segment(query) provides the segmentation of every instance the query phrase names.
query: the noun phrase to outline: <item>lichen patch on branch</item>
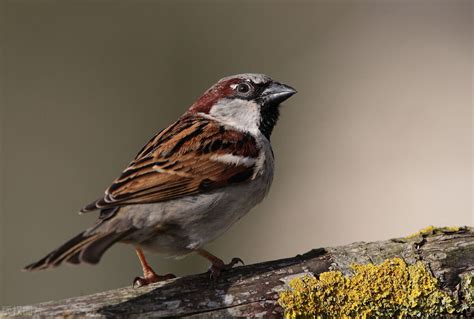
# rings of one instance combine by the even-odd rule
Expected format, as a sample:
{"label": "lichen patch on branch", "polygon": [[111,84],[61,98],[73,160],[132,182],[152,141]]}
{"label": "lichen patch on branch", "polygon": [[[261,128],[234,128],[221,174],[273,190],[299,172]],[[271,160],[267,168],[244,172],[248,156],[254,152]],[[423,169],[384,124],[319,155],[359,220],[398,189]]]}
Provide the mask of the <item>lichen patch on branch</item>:
{"label": "lichen patch on branch", "polygon": [[280,293],[279,304],[285,309],[285,318],[378,318],[382,317],[397,318],[417,317],[422,318],[434,318],[443,314],[453,313],[459,310],[456,300],[447,293],[439,288],[438,281],[426,268],[423,263],[419,262],[409,266],[401,258],[391,258],[378,265],[370,264],[357,264],[352,266],[353,276],[345,276],[339,271],[329,271],[320,274],[318,278],[310,275],[293,279],[289,284],[290,290]]}
{"label": "lichen patch on branch", "polygon": [[438,233],[453,233],[457,232],[461,230],[465,230],[468,228],[466,227],[453,226],[437,227],[433,226],[429,226],[422,229],[417,232],[406,237],[404,238],[409,239],[410,239],[421,236],[422,237],[435,234]]}

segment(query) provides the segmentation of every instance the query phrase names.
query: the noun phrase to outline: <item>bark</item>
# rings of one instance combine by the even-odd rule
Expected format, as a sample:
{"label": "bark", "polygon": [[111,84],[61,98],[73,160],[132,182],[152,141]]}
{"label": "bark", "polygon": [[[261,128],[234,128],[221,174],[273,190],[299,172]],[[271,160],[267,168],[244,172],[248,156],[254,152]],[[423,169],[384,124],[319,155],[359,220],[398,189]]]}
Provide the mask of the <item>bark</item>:
{"label": "bark", "polygon": [[[207,273],[178,278],[138,289],[127,287],[90,295],[20,307],[4,307],[0,312],[0,317],[47,317],[58,316],[107,318],[112,317],[177,317],[188,316],[193,318],[252,317],[282,317],[283,311],[277,302],[280,292],[287,288],[287,282],[296,276],[309,272],[316,275],[329,270],[339,269],[346,274],[350,273],[349,266],[354,263],[382,263],[386,258],[400,257],[410,264],[421,260],[439,281],[441,288],[459,297],[461,302],[469,303],[460,291],[460,276],[474,273],[474,228],[446,229],[433,229],[409,238],[401,238],[369,243],[361,242],[339,247],[314,249],[304,254],[293,257],[234,268],[224,273],[217,283],[212,283]],[[450,316],[458,318],[468,318],[474,314],[473,304],[468,304],[470,308],[463,313]]]}

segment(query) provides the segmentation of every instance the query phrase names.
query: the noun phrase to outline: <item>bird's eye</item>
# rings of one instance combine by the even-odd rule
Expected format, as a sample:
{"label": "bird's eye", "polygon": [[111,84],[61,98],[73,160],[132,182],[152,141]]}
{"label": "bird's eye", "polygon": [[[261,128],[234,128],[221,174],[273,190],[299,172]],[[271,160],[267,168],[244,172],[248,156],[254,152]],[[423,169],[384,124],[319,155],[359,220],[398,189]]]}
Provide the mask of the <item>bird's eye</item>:
{"label": "bird's eye", "polygon": [[250,84],[246,83],[241,83],[237,86],[236,91],[242,94],[246,94],[250,92],[251,91],[251,87]]}

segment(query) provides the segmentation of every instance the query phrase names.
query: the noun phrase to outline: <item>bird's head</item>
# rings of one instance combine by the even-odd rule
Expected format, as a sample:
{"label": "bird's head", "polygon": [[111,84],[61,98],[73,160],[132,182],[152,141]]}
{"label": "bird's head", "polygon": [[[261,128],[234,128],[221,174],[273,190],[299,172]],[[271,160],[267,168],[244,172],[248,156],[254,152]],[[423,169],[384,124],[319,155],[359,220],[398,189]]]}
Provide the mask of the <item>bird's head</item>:
{"label": "bird's head", "polygon": [[263,74],[254,74],[246,73],[223,78],[204,93],[189,109],[188,113],[199,113],[207,115],[223,123],[234,127],[240,130],[252,132],[260,132],[269,139],[273,129],[279,117],[279,105],[284,101],[296,93],[296,90],[289,86],[275,81]]}

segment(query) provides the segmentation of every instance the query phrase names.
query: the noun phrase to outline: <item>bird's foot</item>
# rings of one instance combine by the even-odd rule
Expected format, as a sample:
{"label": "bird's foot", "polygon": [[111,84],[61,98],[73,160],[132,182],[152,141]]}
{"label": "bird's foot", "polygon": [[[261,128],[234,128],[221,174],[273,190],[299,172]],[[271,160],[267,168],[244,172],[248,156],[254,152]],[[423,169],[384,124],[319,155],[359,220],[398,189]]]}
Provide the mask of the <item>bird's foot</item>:
{"label": "bird's foot", "polygon": [[240,263],[244,266],[244,262],[240,258],[236,257],[232,258],[232,259],[230,263],[226,264],[220,259],[216,258],[209,269],[211,279],[215,282],[220,276],[222,272],[233,268],[236,264]]}
{"label": "bird's foot", "polygon": [[173,274],[159,275],[153,272],[148,273],[144,274],[144,277],[136,277],[133,282],[133,287],[136,288],[142,287],[150,284],[153,283],[164,281],[170,279],[176,278],[177,277]]}
{"label": "bird's foot", "polygon": [[133,282],[133,287],[136,288],[142,287],[150,284],[174,278],[176,278],[176,276],[172,274],[161,275],[157,275],[149,265],[142,250],[138,247],[135,248],[141,264],[143,272],[143,277],[136,277]]}

